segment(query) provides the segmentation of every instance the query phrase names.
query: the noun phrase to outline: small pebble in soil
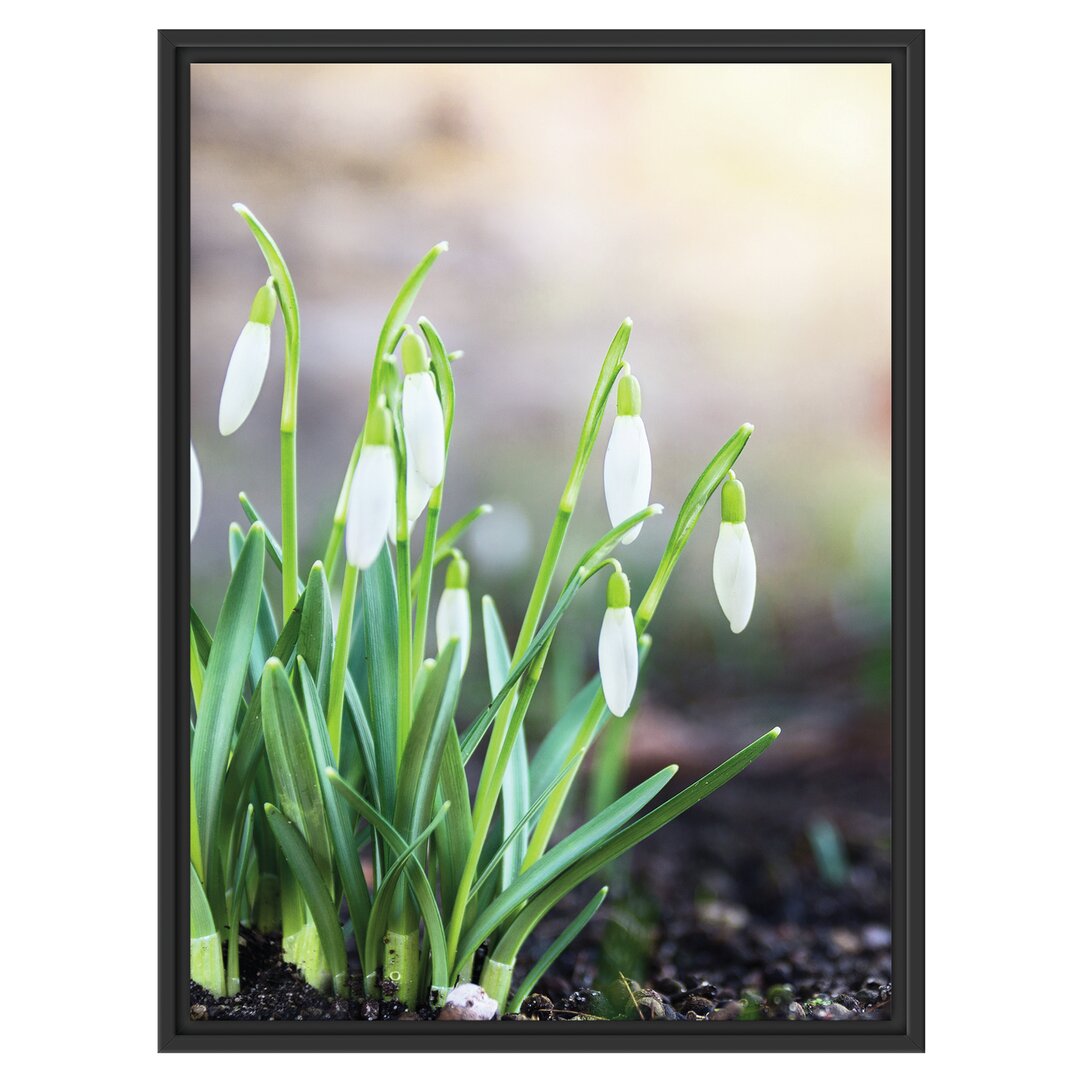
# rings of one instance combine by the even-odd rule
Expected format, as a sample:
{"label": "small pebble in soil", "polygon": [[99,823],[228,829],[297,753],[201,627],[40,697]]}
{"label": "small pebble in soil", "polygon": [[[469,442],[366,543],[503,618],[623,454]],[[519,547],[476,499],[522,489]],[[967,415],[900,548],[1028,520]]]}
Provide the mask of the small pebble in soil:
{"label": "small pebble in soil", "polygon": [[498,1003],[478,984],[465,983],[453,988],[448,995],[445,1003],[438,1016],[439,1021],[487,1021],[495,1019],[498,1014]]}

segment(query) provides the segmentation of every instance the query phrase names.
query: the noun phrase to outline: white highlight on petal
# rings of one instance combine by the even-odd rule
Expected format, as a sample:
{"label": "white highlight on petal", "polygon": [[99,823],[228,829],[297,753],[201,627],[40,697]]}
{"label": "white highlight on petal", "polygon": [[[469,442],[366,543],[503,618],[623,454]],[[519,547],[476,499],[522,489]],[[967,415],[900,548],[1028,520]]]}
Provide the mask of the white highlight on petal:
{"label": "white highlight on petal", "polygon": [[608,709],[614,716],[622,717],[629,708],[635,692],[638,674],[637,638],[633,615],[629,607],[607,608],[603,621],[599,641],[599,667],[603,692]]}
{"label": "white highlight on petal", "polygon": [[[639,415],[622,415],[615,418],[604,461],[604,487],[609,516],[613,527],[649,505],[652,474],[651,453],[643,421]],[[630,544],[639,534],[642,527],[640,523],[623,535],[622,544]]]}
{"label": "white highlight on petal", "polygon": [[223,436],[231,435],[244,423],[256,402],[264,380],[269,361],[271,329],[269,325],[248,321],[239,335],[230,359],[221,395],[219,410],[219,430]]}
{"label": "white highlight on petal", "polygon": [[713,560],[713,578],[716,594],[733,633],[740,633],[748,624],[754,604],[756,589],[756,558],[746,523],[721,522]]}
{"label": "white highlight on petal", "polygon": [[365,571],[380,554],[389,529],[394,519],[396,504],[396,468],[393,450],[387,445],[365,445],[361,451],[353,477],[348,500],[345,537],[346,554],[349,564]]}
{"label": "white highlight on petal", "polygon": [[440,598],[435,617],[436,642],[439,653],[455,637],[459,642],[458,661],[460,675],[464,675],[468,662],[471,645],[471,615],[468,590],[459,588],[446,588]]}
{"label": "white highlight on petal", "polygon": [[201,471],[193,442],[191,442],[190,455],[190,540],[194,540],[200,520],[203,498],[203,484]]}
{"label": "white highlight on petal", "polygon": [[418,475],[432,488],[442,482],[445,462],[445,437],[443,411],[431,372],[405,374],[402,394],[402,418],[408,458],[415,462]]}

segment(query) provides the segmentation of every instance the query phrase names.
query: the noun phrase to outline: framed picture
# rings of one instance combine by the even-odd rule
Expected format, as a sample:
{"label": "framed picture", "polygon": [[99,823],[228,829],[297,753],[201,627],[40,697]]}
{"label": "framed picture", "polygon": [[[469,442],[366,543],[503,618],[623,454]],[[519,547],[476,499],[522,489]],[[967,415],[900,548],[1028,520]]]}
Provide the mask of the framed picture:
{"label": "framed picture", "polygon": [[163,1050],[914,1051],[923,1049],[923,34],[919,31],[270,32],[160,31],[160,1045]]}

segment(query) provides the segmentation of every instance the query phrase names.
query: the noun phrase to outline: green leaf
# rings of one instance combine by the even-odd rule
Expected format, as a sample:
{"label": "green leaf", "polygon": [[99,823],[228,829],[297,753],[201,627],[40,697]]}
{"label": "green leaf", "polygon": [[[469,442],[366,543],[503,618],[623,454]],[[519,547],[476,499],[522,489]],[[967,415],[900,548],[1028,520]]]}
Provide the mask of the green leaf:
{"label": "green leaf", "polygon": [[202,693],[202,709],[192,740],[191,763],[203,868],[211,908],[221,919],[224,915],[224,884],[221,879],[222,868],[216,847],[221,802],[237,710],[240,704],[247,659],[254,636],[262,584],[265,547],[263,529],[252,525],[242,550],[225,596],[215,633]]}
{"label": "green leaf", "polygon": [[526,870],[486,908],[480,911],[477,918],[464,936],[456,956],[463,959],[471,956],[494,930],[522,903],[528,900],[569,868],[577,864],[643,807],[666,785],[678,769],[674,765],[661,770],[628,793],[607,809],[577,829]]}
{"label": "green leaf", "polygon": [[[778,737],[780,729],[774,728],[715,769],[651,812],[586,850],[540,892],[536,893],[511,924],[491,954],[492,958],[506,964],[508,957],[515,957],[522,944],[540,920],[560,899],[602,867],[640,842],[726,783],[760,756]],[[563,842],[537,862],[530,870],[534,870],[567,842]]]}
{"label": "green leaf", "polygon": [[[523,824],[530,803],[528,761],[524,727],[518,729],[501,789],[503,820],[502,886],[506,889],[522,865],[526,850],[527,836],[519,826]],[[493,599],[489,595],[482,598],[482,611],[489,681],[492,695],[496,694],[508,677],[511,659],[509,646]]]}
{"label": "green leaf", "polygon": [[[248,659],[248,672],[253,688],[257,683],[266,660],[271,654],[278,637],[276,622],[264,580],[260,602],[255,635]],[[244,535],[238,524],[232,523],[229,530],[229,550],[231,567],[235,570],[236,563],[243,545]]]}
{"label": "green leaf", "polygon": [[523,978],[509,1006],[509,1013],[517,1013],[539,980],[556,960],[561,956],[602,905],[608,893],[608,887],[604,885],[558,937]]}
{"label": "green leaf", "polygon": [[208,665],[212,644],[212,637],[209,631],[193,607],[189,606],[189,615],[190,629],[197,646],[199,659],[204,669]]}
{"label": "green leaf", "polygon": [[[262,701],[262,675],[260,674],[242,720],[228,766],[221,811],[222,833],[227,838],[235,835],[240,826],[240,819],[249,800],[250,789],[259,761],[265,760],[263,752]],[[275,644],[271,655],[283,664],[288,663],[297,641],[305,598],[301,594],[297,606]],[[229,840],[224,849],[229,852],[235,850],[235,843]]]}
{"label": "green leaf", "polygon": [[472,820],[468,785],[461,754],[461,748],[455,733],[446,738],[439,774],[439,781],[436,798],[439,802],[450,801],[450,808],[435,834],[436,849],[441,891],[444,897],[455,896],[461,880],[473,836]]}
{"label": "green leaf", "polygon": [[394,820],[395,829],[407,838],[415,837],[430,815],[440,766],[457,699],[460,679],[459,666],[456,660],[460,644],[454,638],[441,652],[426,678],[416,706],[401,764]]}
{"label": "green leaf", "polygon": [[363,661],[367,676],[367,691],[366,714],[371,721],[376,760],[376,779],[379,786],[380,806],[387,813],[394,807],[397,765],[397,673],[398,655],[397,598],[393,568],[388,546],[384,547],[378,558],[361,576],[362,639]]}
{"label": "green leaf", "polygon": [[204,889],[194,866],[190,870],[190,978],[218,998],[225,996],[225,976],[220,937]]}
{"label": "green leaf", "polygon": [[525,826],[540,812],[547,798],[561,779],[584,758],[585,751],[581,750],[566,763],[561,772],[551,779],[548,785],[527,809],[511,833],[505,837],[502,843],[485,862],[485,869],[478,875],[469,895],[470,902],[478,895],[486,880],[500,863],[507,849],[519,834],[523,834]]}
{"label": "green leaf", "polygon": [[595,694],[600,688],[600,678],[597,674],[572,698],[562,716],[543,739],[532,760],[530,770],[530,782],[533,789],[546,788],[567,760],[578,732],[588,713]]}
{"label": "green leaf", "polygon": [[[444,803],[434,816],[431,822],[401,853],[385,874],[375,896],[365,941],[364,956],[365,976],[373,973],[378,965],[380,952],[386,932],[398,880],[404,870],[414,862],[418,865],[417,851],[439,824],[447,811],[448,805]],[[443,988],[448,986],[448,970],[445,938],[442,934],[441,918],[436,910],[430,920],[425,915],[425,921],[432,950],[432,987]]]}
{"label": "green leaf", "polygon": [[404,327],[405,321],[427,275],[440,255],[448,249],[448,244],[442,242],[430,249],[410,273],[390,307],[378,339],[375,356],[376,364],[391,350],[392,344],[399,336]]}
{"label": "green leaf", "polygon": [[363,875],[352,825],[326,774],[326,769],[334,767],[325,717],[319,698],[319,691],[302,656],[297,662],[300,679],[303,712],[306,718],[322,793],[324,807],[337,867],[342,883],[357,942],[363,941],[371,906],[370,894]]}
{"label": "green leaf", "polygon": [[331,972],[334,992],[340,996],[348,996],[348,974],[344,938],[335,906],[319,867],[301,833],[275,805],[267,803],[264,808],[271,829],[300,888],[309,909]]}
{"label": "green leaf", "polygon": [[250,858],[253,825],[254,807],[249,803],[245,817],[241,837],[239,852],[232,880],[232,887],[228,899],[227,923],[228,927],[228,949],[226,985],[229,996],[234,995],[240,991],[239,966],[239,930],[245,896],[245,887]]}
{"label": "green leaf", "polygon": [[322,798],[321,785],[305,720],[281,662],[273,658],[267,662],[262,681],[262,704],[264,741],[280,809],[299,829],[328,890],[334,889],[329,834]]}
{"label": "green leaf", "polygon": [[351,722],[365,775],[377,807],[380,801],[374,741],[369,721],[363,708],[359,694],[350,675],[346,677],[345,696],[346,712]]}
{"label": "green leaf", "polygon": [[[426,831],[413,845],[409,846],[385,816],[353,788],[334,769],[327,769],[326,774],[336,792],[358,811],[363,818],[376,830],[392,852],[401,859],[410,852],[412,857],[405,864],[406,878],[426,926],[432,958],[432,984],[437,987],[447,986],[449,967],[445,934],[439,909],[431,884],[415,851],[431,831]],[[441,811],[431,824],[437,829],[449,807],[444,803]],[[374,917],[367,923],[370,936]],[[365,968],[365,976],[371,975],[374,970]],[[385,930],[386,915],[380,915]],[[387,879],[385,874],[380,888],[384,887]],[[375,961],[377,965],[378,959],[376,946]]]}
{"label": "green leaf", "polygon": [[316,562],[311,570],[303,595],[305,601],[296,654],[303,658],[313,676],[318,692],[318,699],[324,713],[328,706],[334,635],[332,617],[332,602],[328,583],[321,562]]}

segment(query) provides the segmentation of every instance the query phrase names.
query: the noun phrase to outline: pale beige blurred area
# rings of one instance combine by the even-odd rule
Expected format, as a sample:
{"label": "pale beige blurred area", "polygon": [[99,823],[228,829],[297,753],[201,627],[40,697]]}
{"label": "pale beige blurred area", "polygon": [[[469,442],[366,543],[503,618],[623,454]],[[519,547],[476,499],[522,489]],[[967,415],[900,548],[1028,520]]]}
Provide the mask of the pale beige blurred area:
{"label": "pale beige blurred area", "polygon": [[[251,420],[228,441],[216,433],[217,400],[230,350],[267,271],[232,202],[246,202],[278,240],[297,283],[303,327],[299,441],[302,556],[307,563],[321,554],[325,527],[363,414],[374,342],[390,301],[409,270],[433,243],[449,241],[416,306],[465,357],[456,365],[457,416],[447,490],[448,519],[483,500],[497,508],[468,545],[476,591],[495,590],[515,625],[528,565],[538,561],[600,361],[622,318],[635,320],[627,357],[640,380],[654,460],[654,493],[668,512],[622,553],[640,595],[687,489],[710,456],[743,420],[757,426],[740,466],[759,563],[759,604],[750,628],[737,640],[726,631],[711,590],[710,563],[720,507],[709,507],[654,625],[671,642],[696,642],[687,685],[711,672],[714,652],[766,674],[818,662],[796,654],[835,641],[888,649],[890,438],[890,74],[886,65],[248,65],[196,65],[192,70],[192,428],[205,473],[206,507],[192,551],[194,602],[215,609],[227,568],[225,526],[240,515],[235,493],[246,489],[276,527],[282,332],[277,322],[270,375]],[[573,556],[606,528],[601,477],[606,423],[572,532]],[[586,602],[577,621],[586,637],[592,612]]]}

